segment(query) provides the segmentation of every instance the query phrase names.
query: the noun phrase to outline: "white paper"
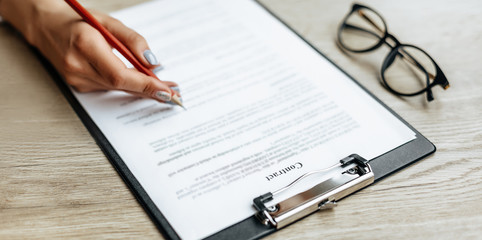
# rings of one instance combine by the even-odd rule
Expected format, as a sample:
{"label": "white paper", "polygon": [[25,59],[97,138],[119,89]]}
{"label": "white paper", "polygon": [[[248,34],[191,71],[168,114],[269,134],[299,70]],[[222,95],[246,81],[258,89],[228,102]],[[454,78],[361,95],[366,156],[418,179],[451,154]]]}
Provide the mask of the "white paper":
{"label": "white paper", "polygon": [[[161,0],[140,5],[112,14],[145,37],[165,68],[158,75],[161,79],[178,82],[187,111],[151,100],[137,98],[121,92],[75,94],[81,103],[174,229],[184,239],[197,239],[206,237],[253,215],[252,199],[262,194],[281,188],[306,172],[327,167],[352,153],[371,159],[413,139],[415,134],[368,95],[344,74],[253,1],[249,0]],[[307,183],[297,187],[299,192],[314,183]]]}

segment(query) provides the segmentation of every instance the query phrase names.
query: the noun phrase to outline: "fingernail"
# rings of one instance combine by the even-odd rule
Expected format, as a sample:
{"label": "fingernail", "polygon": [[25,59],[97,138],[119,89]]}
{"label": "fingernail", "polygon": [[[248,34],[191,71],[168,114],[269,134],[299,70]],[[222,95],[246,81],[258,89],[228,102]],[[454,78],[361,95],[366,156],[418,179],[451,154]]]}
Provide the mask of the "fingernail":
{"label": "fingernail", "polygon": [[180,88],[177,86],[172,86],[174,87],[170,87],[170,89],[175,91],[179,93],[180,93]]}
{"label": "fingernail", "polygon": [[152,70],[154,73],[157,73],[164,69],[164,67],[163,66],[159,66],[155,68]]}
{"label": "fingernail", "polygon": [[159,63],[158,59],[156,57],[152,51],[150,50],[145,50],[143,54],[147,61],[152,65],[158,65]]}
{"label": "fingernail", "polygon": [[163,91],[159,91],[155,93],[155,97],[165,102],[169,102],[171,99],[171,94],[167,92]]}

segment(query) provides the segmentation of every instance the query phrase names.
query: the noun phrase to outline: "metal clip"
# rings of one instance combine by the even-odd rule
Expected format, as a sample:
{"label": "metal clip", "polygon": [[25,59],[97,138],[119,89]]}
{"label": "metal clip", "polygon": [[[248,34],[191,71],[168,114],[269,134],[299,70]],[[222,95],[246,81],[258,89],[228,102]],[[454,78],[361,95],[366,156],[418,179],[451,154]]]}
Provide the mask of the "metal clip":
{"label": "metal clip", "polygon": [[[315,211],[322,209],[333,208],[338,200],[374,182],[374,175],[369,165],[367,160],[355,154],[352,154],[331,167],[324,169],[307,173],[301,176],[290,184],[272,193],[271,192],[261,195],[253,200],[253,205],[258,211],[256,215],[264,225],[270,225],[279,229],[290,224]],[[272,201],[274,196],[290,188],[303,179],[311,175],[322,172],[334,176],[307,190],[271,206],[266,206],[266,203]]]}

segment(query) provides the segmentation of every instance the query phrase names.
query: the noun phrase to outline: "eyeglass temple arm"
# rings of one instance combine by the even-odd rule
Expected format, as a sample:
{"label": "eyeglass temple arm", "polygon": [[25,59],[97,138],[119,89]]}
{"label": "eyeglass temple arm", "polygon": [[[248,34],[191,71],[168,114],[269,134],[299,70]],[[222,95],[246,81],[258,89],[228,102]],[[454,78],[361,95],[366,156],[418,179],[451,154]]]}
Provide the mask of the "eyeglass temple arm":
{"label": "eyeglass temple arm", "polygon": [[[400,52],[399,50],[398,54],[403,57],[401,58],[404,60],[411,64],[411,65],[420,69],[421,71],[423,67],[413,59],[413,57],[403,49],[400,49]],[[435,76],[429,72],[427,72],[428,75],[432,80],[435,79]]]}
{"label": "eyeglass temple arm", "polygon": [[367,30],[363,28],[346,23],[344,23],[344,27],[349,29],[353,29],[372,35],[374,37],[378,38],[381,42],[382,38],[375,33],[369,30]]}
{"label": "eyeglass temple arm", "polygon": [[357,11],[357,12],[360,16],[366,20],[376,28],[376,29],[380,31],[380,33],[384,33],[384,32],[380,26],[379,26],[368,16],[360,9],[360,10]]}
{"label": "eyeglass temple arm", "polygon": [[[381,27],[376,24],[373,20],[360,9],[357,12],[360,16],[366,20],[379,31],[381,32],[379,33],[384,33],[384,32]],[[418,68],[421,68],[413,59],[405,50],[401,49],[402,52],[400,54],[401,58],[408,62],[414,66]],[[431,79],[435,79],[435,76],[432,74],[428,72],[427,72],[429,76]],[[410,58],[409,58],[403,54],[407,54]]]}

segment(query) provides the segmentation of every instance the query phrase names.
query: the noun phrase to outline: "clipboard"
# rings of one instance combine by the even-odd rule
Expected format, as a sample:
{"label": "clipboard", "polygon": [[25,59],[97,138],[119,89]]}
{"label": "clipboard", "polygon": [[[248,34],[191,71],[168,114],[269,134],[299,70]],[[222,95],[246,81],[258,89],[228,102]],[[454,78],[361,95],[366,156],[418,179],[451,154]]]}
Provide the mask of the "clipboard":
{"label": "clipboard", "polygon": [[[274,198],[278,192],[288,190],[290,186],[271,192],[253,198],[253,206],[259,211],[254,215],[206,238],[211,240],[224,239],[257,239],[270,234],[281,228],[293,223],[316,210],[335,207],[338,201],[402,168],[435,152],[436,148],[433,144],[371,93],[314,47],[257,0],[256,2],[272,16],[282,23],[308,45],[344,73],[373,98],[415,133],[415,139],[378,157],[368,161],[355,153],[340,160],[338,164],[326,169],[321,169],[320,172],[330,173],[332,177],[320,183],[302,194],[294,195],[290,198],[275,205],[269,205],[268,202]],[[50,63],[36,50],[34,50],[60,89],[101,149],[160,231],[167,239],[181,239],[169,222],[154,203],[104,135],[75,97],[63,79]],[[298,178],[300,180],[311,173],[306,173]],[[296,179],[293,184],[297,183]]]}

